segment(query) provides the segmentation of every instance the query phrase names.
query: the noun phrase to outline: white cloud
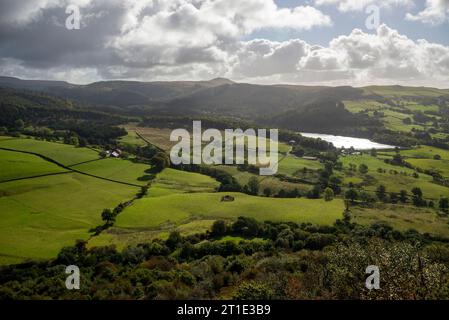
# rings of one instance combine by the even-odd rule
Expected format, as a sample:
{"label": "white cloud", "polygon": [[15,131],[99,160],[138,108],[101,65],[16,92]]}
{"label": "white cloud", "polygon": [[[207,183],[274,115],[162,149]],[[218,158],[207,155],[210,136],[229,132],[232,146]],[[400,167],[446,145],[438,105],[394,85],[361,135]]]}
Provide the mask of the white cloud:
{"label": "white cloud", "polygon": [[[56,5],[57,0],[42,1],[31,14],[26,5],[22,10],[15,2],[2,2],[1,14],[10,13],[11,25],[0,20],[0,74],[28,78],[63,79],[79,83],[105,79],[159,80],[206,79],[222,76],[242,81],[270,83],[281,82],[312,84],[360,85],[375,83],[395,83],[415,85],[446,86],[449,81],[449,47],[423,40],[415,41],[384,25],[373,34],[354,29],[350,34],[336,37],[326,46],[317,46],[300,39],[277,41],[262,39],[247,40],[254,31],[266,28],[286,28],[298,30],[330,25],[331,19],[310,6],[299,6],[293,9],[278,8],[272,0],[162,0],[158,1],[104,0],[77,0],[84,6],[82,12],[87,21],[82,29],[72,33],[64,28],[65,11]],[[356,10],[355,1],[343,0],[341,5]],[[337,3],[332,0],[315,0],[318,4]],[[59,6],[65,4],[67,0],[59,0]],[[369,0],[363,0],[364,4],[376,2]]]}
{"label": "white cloud", "polygon": [[449,0],[426,0],[426,6],[424,10],[415,15],[409,13],[405,16],[407,20],[416,21],[420,21],[427,24],[436,25],[441,24],[449,20]]}
{"label": "white cloud", "polygon": [[[337,37],[331,41],[328,47],[314,46],[299,40],[291,40],[287,42],[279,43],[266,40],[257,40],[242,44],[242,49],[239,53],[238,60],[234,68],[234,75],[248,79],[256,77],[259,82],[282,79],[289,82],[310,83],[361,85],[375,83],[396,83],[416,85],[431,85],[447,87],[449,80],[449,47],[438,44],[430,43],[424,40],[414,41],[383,24],[378,29],[376,34],[369,34],[355,28],[349,35]],[[277,54],[280,48],[290,48],[287,55],[281,55]]]}

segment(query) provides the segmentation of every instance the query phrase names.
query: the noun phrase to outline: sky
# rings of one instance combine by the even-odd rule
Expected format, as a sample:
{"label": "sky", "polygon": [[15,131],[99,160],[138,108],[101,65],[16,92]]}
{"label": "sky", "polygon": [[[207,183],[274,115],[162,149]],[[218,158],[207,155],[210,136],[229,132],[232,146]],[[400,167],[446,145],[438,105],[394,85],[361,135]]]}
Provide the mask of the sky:
{"label": "sky", "polygon": [[282,83],[308,85],[349,85],[356,86],[392,84],[449,88],[449,0],[212,0],[0,0],[0,75],[31,79],[60,80],[81,84],[105,80],[136,80],[145,81],[168,80],[207,80],[222,76],[238,82],[266,84]]}

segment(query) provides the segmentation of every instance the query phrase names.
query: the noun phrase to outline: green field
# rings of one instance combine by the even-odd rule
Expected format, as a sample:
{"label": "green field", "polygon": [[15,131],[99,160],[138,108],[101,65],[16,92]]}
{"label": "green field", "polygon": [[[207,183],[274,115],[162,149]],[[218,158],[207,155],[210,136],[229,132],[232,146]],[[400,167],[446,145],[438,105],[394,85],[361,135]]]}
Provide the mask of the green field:
{"label": "green field", "polygon": [[402,231],[413,229],[422,233],[429,233],[447,238],[449,233],[449,220],[447,216],[440,216],[433,210],[425,208],[417,208],[412,206],[390,205],[379,205],[374,208],[369,208],[353,207],[351,215],[356,223],[368,225],[379,222],[383,222],[388,224],[397,230]]}
{"label": "green field", "polygon": [[[432,177],[428,175],[420,173],[418,178],[414,178],[412,175],[415,171],[411,169],[387,164],[381,159],[364,154],[365,155],[357,155],[341,157],[340,160],[346,169],[348,168],[351,163],[358,166],[361,164],[365,164],[369,167],[368,175],[374,178],[374,183],[370,183],[369,185],[363,187],[365,190],[374,191],[378,185],[383,184],[386,188],[388,192],[398,192],[401,190],[406,190],[410,193],[414,187],[418,187],[422,189],[425,197],[437,200],[442,196],[447,196],[449,193],[449,188],[434,183]],[[357,172],[350,176],[348,171],[344,177],[344,183],[354,182],[353,179],[355,178],[363,181],[365,177]],[[387,171],[384,173],[376,172],[379,167]],[[397,170],[398,174],[390,173]],[[399,174],[402,172],[406,174]]]}
{"label": "green field", "polygon": [[281,158],[278,167],[278,173],[283,174],[289,176],[294,176],[296,172],[297,172],[305,168],[313,170],[323,169],[323,165],[318,161],[307,160],[293,156],[294,155],[290,155],[283,158]]}
{"label": "green field", "polygon": [[121,159],[111,158],[107,158],[70,167],[76,170],[87,173],[104,178],[110,179],[122,182],[141,185],[147,184],[151,176],[146,171],[150,170],[150,165],[143,164]]}
{"label": "green field", "polygon": [[[114,227],[89,241],[89,247],[114,244],[121,250],[128,245],[142,243],[157,238],[165,239],[171,230],[177,230],[185,235],[204,232],[210,229],[213,222],[218,219],[233,220],[240,216],[252,217],[260,221],[279,221],[308,222],[316,224],[327,225],[333,224],[336,220],[341,218],[344,210],[343,200],[336,200],[329,202],[322,200],[296,199],[280,199],[249,196],[241,193],[184,193],[145,198],[137,201],[130,207],[124,210],[118,217]],[[221,198],[224,194],[235,196],[235,202],[221,202]]]}
{"label": "green field", "polygon": [[76,239],[89,239],[88,230],[101,224],[101,213],[104,208],[113,208],[119,203],[133,197],[138,190],[137,188],[109,182],[73,173],[51,176],[4,183],[0,183],[0,264],[19,262],[28,259],[43,259],[55,257],[59,250],[64,246],[72,245]]}
{"label": "green field", "polygon": [[245,171],[240,171],[234,166],[226,166],[222,165],[216,167],[232,175],[237,181],[241,186],[248,184],[249,180],[254,177],[259,180],[260,186],[260,192],[262,193],[265,188],[269,188],[272,190],[273,194],[278,193],[282,188],[286,191],[291,191],[295,189],[301,190],[306,192],[313,187],[307,184],[298,183],[294,183],[286,181],[283,181],[278,178],[271,176],[262,176]]}
{"label": "green field", "polygon": [[428,170],[432,170],[438,172],[443,176],[445,177],[449,177],[449,160],[444,160],[422,159],[407,159],[407,162],[414,166],[414,167],[423,169]]}
{"label": "green field", "polygon": [[151,197],[155,197],[169,194],[178,193],[205,192],[213,192],[220,186],[219,182],[209,176],[167,168],[163,172],[159,173],[153,183],[148,195]]}
{"label": "green field", "polygon": [[35,176],[54,173],[65,172],[69,172],[53,163],[48,162],[37,156],[22,153],[0,150],[0,182],[15,179]]}
{"label": "green field", "polygon": [[[446,150],[434,147],[426,146],[419,146],[418,148],[407,150],[401,150],[400,153],[403,157],[410,158],[431,159],[436,155],[440,155],[442,159],[447,160],[449,160],[449,150]],[[385,154],[394,155],[394,152],[384,152]]]}
{"label": "green field", "polygon": [[137,136],[136,132],[134,131],[129,131],[127,135],[118,139],[119,143],[119,144],[123,145],[142,146],[148,145],[147,144],[144,140]]}
{"label": "green field", "polygon": [[116,227],[125,228],[157,228],[164,224],[180,224],[195,217],[211,219],[226,218],[231,219],[240,216],[253,217],[261,221],[269,220],[277,221],[309,222],[319,224],[332,224],[336,219],[341,218],[344,208],[343,201],[339,200],[328,202],[323,200],[295,199],[283,199],[256,197],[238,193],[229,193],[236,198],[234,202],[221,202],[222,193],[189,193],[187,194],[174,194],[165,196],[145,198],[137,201],[117,218]]}
{"label": "green field", "polygon": [[62,164],[68,166],[87,161],[88,161],[100,158],[98,152],[87,148],[80,148],[66,144],[42,141],[31,139],[17,139],[0,140],[0,148],[5,148],[36,153],[45,156]]}

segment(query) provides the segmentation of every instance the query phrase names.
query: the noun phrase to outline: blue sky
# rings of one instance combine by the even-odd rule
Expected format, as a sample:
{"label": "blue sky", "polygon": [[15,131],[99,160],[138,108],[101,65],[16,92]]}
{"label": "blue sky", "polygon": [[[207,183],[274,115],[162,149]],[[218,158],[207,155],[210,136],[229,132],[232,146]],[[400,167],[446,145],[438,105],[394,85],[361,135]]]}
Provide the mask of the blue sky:
{"label": "blue sky", "polygon": [[[284,29],[267,29],[254,32],[250,35],[246,36],[246,39],[261,38],[269,39],[273,41],[283,41],[294,38],[300,38],[312,44],[327,46],[332,39],[340,35],[347,35],[355,28],[361,29],[368,33],[373,33],[373,30],[367,30],[365,26],[365,22],[367,15],[363,12],[341,12],[334,6],[319,6],[320,10],[331,17],[333,21],[333,26],[329,27],[321,27],[310,30],[304,30],[300,31]],[[408,21],[404,18],[408,12],[418,13],[425,8],[425,1],[420,0],[415,2],[415,7],[410,10],[400,6],[393,9],[381,8],[380,10],[381,18],[380,22],[385,24],[413,40],[424,39],[449,46],[449,22],[438,25],[434,25],[424,24],[418,21]],[[279,7],[289,8],[293,8],[299,5],[307,5],[311,1],[289,0],[274,0]]]}

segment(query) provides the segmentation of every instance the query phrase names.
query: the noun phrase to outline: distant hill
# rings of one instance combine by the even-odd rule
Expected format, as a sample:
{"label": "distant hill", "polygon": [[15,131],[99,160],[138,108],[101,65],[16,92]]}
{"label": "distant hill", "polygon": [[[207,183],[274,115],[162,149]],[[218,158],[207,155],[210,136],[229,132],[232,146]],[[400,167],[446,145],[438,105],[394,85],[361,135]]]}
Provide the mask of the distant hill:
{"label": "distant hill", "polygon": [[135,116],[176,115],[188,116],[197,115],[221,115],[243,119],[249,119],[254,122],[297,130],[336,132],[344,132],[355,127],[376,127],[380,122],[362,114],[351,112],[343,105],[347,101],[359,101],[362,106],[365,100],[376,101],[394,106],[398,104],[395,99],[415,100],[420,103],[438,105],[449,101],[449,90],[419,87],[385,86],[373,86],[361,88],[355,88],[347,86],[336,87],[288,85],[259,85],[235,82],[221,77],[207,81],[161,81],[149,82],[127,81],[105,81],[84,85],[76,85],[61,81],[24,80],[8,77],[0,77],[0,87],[36,91],[63,99],[69,99],[96,110],[110,113]]}

